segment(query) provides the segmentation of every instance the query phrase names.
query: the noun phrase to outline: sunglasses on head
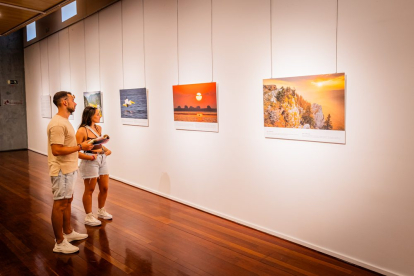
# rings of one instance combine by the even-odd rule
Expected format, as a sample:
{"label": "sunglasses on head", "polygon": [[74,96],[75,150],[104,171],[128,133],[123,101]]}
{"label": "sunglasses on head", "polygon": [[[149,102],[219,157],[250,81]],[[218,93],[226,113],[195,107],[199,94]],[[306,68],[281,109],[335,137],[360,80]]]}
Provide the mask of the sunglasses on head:
{"label": "sunglasses on head", "polygon": [[[73,100],[75,99],[75,95],[71,94],[70,95],[72,96]],[[68,100],[68,97],[67,97],[65,98],[64,99],[64,100]]]}

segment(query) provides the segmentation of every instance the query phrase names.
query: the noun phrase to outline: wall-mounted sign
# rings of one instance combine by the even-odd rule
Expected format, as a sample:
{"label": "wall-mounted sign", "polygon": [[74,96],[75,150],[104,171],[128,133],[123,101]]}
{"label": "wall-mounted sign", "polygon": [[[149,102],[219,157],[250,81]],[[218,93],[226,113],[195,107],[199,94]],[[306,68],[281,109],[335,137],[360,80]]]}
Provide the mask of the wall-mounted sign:
{"label": "wall-mounted sign", "polygon": [[23,105],[23,101],[22,100],[18,100],[4,99],[3,101],[2,99],[2,104],[5,105]]}

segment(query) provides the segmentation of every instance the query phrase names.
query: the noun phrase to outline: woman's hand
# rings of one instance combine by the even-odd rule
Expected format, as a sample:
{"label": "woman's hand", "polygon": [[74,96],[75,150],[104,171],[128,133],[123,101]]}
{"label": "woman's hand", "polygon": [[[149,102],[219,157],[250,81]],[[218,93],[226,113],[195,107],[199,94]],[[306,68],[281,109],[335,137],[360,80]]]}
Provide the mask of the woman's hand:
{"label": "woman's hand", "polygon": [[105,149],[105,155],[107,156],[111,155],[112,151],[111,153],[111,150],[107,149],[106,151]]}

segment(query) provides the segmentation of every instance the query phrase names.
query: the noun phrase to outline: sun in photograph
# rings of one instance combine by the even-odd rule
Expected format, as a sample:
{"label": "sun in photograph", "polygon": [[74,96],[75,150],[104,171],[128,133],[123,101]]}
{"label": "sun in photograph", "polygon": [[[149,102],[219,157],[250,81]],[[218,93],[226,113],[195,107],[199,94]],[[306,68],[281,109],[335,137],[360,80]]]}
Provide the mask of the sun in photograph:
{"label": "sun in photograph", "polygon": [[207,123],[217,123],[217,110],[216,87],[216,82],[206,83],[182,85],[177,85],[173,86],[174,114],[174,120],[177,121],[196,122]]}

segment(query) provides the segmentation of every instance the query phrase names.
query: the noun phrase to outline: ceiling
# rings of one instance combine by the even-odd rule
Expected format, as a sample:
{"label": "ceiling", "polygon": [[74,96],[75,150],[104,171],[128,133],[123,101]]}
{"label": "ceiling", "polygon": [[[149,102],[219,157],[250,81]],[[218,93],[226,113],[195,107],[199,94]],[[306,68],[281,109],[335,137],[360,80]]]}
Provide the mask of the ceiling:
{"label": "ceiling", "polygon": [[7,35],[19,29],[24,27],[29,24],[51,13],[74,0],[29,0],[16,0],[14,1],[10,0],[8,1],[0,0],[0,35]]}

